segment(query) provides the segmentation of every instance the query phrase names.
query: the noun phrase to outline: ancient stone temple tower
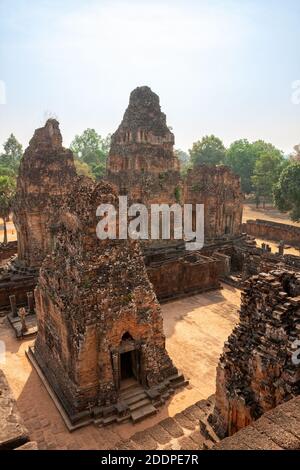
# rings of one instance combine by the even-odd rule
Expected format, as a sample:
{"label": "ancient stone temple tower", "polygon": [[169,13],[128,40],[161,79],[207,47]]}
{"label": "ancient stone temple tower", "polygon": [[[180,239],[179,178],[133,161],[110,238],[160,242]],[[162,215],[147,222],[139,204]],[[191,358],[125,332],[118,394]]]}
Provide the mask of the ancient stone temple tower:
{"label": "ancient stone temple tower", "polygon": [[151,203],[174,202],[179,198],[180,188],[179,162],[173,151],[174,141],[174,136],[167,126],[165,114],[161,112],[159,98],[147,85],[133,90],[130,96],[129,104],[119,127],[112,137],[110,153],[108,158],[107,173],[108,179],[118,186],[120,194],[126,195],[135,202]]}
{"label": "ancient stone temple tower", "polygon": [[214,239],[226,236],[231,236],[235,237],[241,234],[241,230],[243,207],[243,195],[241,189],[240,178],[232,172],[230,168],[224,165],[216,166],[199,165],[189,170],[185,182],[184,202],[187,204],[204,204],[204,222],[205,238],[207,242]]}
{"label": "ancient stone temple tower", "polygon": [[241,228],[243,204],[243,195],[241,191],[240,179],[227,166],[210,166],[202,165],[191,169],[186,178],[181,178],[179,168],[179,162],[173,151],[174,143],[174,136],[167,126],[165,114],[161,112],[158,96],[147,86],[136,88],[131,94],[128,108],[119,127],[112,137],[111,146],[107,168],[107,178],[118,187],[120,194],[128,195],[131,201],[148,205],[165,203],[170,205],[174,203],[187,204],[204,204],[205,220],[204,228],[206,241],[210,241],[224,236],[235,237],[241,234]]}
{"label": "ancient stone temple tower", "polygon": [[240,313],[240,321],[225,345],[217,370],[217,382],[215,410],[210,420],[221,437],[233,434],[258,418],[264,413],[286,401],[300,394],[299,356],[297,352],[300,329],[300,275],[292,272],[284,271],[273,271],[267,274],[262,273],[246,282],[245,291],[242,295],[242,303]]}
{"label": "ancient stone temple tower", "polygon": [[65,194],[69,192],[76,174],[72,152],[62,147],[62,138],[59,128],[59,123],[54,119],[49,119],[43,127],[36,130],[22,158],[18,176],[16,200],[14,208],[14,222],[17,230],[18,242],[18,259],[27,267],[39,267],[45,256],[52,249],[52,239],[51,230],[55,222],[55,212]]}
{"label": "ancient stone temple tower", "polygon": [[159,97],[146,86],[134,89],[130,96],[129,106],[125,112],[123,119],[119,127],[112,137],[111,151],[109,157],[108,168],[110,172],[115,173],[122,171],[142,171],[154,173],[158,173],[169,170],[179,170],[179,163],[173,152],[174,140],[174,136],[167,126],[165,114],[161,112]]}
{"label": "ancient stone temple tower", "polygon": [[[35,294],[37,308],[38,332],[34,350],[35,360],[73,423],[87,419],[95,419],[104,423],[129,418],[137,420],[156,411],[154,406],[161,394],[170,393],[183,378],[178,373],[166,351],[161,310],[147,275],[138,242],[130,240],[99,240],[96,236],[97,217],[96,210],[101,203],[117,204],[117,196],[110,184],[102,182],[97,184],[88,179],[79,178],[74,185],[75,189],[62,208],[56,239],[54,252],[44,260]],[[131,390],[136,391],[137,387],[143,401],[140,408],[135,403],[135,412],[129,401]]]}

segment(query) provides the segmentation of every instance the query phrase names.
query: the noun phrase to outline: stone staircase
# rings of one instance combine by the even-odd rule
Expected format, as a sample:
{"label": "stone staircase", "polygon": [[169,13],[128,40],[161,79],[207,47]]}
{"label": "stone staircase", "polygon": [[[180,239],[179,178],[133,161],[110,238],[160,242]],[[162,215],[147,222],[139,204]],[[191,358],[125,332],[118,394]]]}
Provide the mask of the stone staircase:
{"label": "stone staircase", "polygon": [[159,407],[163,405],[175,392],[177,388],[184,386],[188,383],[180,373],[170,377],[165,381],[156,386],[149,389],[145,389],[137,382],[133,380],[129,381],[122,386],[118,402],[115,406],[108,407],[108,409],[103,411],[103,416],[95,419],[94,423],[99,427],[105,426],[114,423],[122,423],[131,420],[134,424],[157,413]]}
{"label": "stone staircase", "polygon": [[132,421],[135,423],[143,419],[156,413],[157,412],[157,408],[153,406],[151,399],[148,396],[145,390],[138,384],[134,384],[122,390],[120,396],[120,400],[126,404],[128,410]]}
{"label": "stone staircase", "polygon": [[200,430],[201,434],[205,437],[205,440],[203,444],[203,449],[207,450],[211,449],[214,445],[220,442],[220,438],[219,438],[210,424],[208,420],[209,416],[206,415],[200,419]]}

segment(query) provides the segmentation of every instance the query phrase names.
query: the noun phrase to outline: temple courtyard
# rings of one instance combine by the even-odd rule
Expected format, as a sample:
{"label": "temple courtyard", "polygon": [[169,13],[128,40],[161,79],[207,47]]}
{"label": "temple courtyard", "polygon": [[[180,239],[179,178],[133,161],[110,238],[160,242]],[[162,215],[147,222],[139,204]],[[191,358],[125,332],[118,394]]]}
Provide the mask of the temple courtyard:
{"label": "temple courtyard", "polygon": [[[38,443],[39,449],[112,449],[124,442],[133,435],[143,440],[143,432],[148,428],[154,429],[156,424],[176,415],[182,423],[184,434],[193,432],[197,438],[198,434],[199,422],[195,420],[195,430],[192,429],[191,422],[180,413],[200,400],[205,400],[215,392],[217,362],[225,342],[238,320],[238,310],[240,303],[240,291],[224,284],[222,289],[208,292],[172,302],[162,305],[167,350],[176,367],[181,370],[189,381],[189,385],[173,395],[155,415],[137,424],[126,423],[99,428],[95,425],[90,425],[70,433],[67,429],[53,402],[40,379],[26,357],[25,352],[34,340],[18,341],[9,327],[6,318],[0,318],[0,341],[4,341],[6,350],[5,361],[1,366],[14,393],[20,413],[30,434],[30,438]],[[145,449],[148,443],[143,443]],[[184,436],[180,439],[189,439]]]}

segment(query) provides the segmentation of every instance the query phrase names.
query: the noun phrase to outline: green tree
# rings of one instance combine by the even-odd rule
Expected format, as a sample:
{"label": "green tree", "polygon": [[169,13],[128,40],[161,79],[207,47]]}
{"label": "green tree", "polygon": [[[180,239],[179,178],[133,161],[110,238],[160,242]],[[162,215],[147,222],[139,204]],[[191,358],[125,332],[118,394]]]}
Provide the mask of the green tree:
{"label": "green tree", "polygon": [[226,149],[225,148],[222,141],[213,135],[203,137],[200,141],[195,142],[189,152],[192,164],[194,165],[205,164],[212,165],[216,165],[224,162]]}
{"label": "green tree", "polygon": [[92,178],[92,179],[96,179],[95,178],[89,165],[86,163],[76,158],[75,157],[74,162],[77,174],[80,175]]}
{"label": "green tree", "polygon": [[76,135],[72,142],[70,147],[74,154],[77,159],[87,164],[91,169],[92,174],[98,179],[104,176],[106,167],[106,162],[110,146],[110,134],[105,138],[101,137],[94,129],[87,129],[80,135]]}
{"label": "green tree", "polygon": [[281,174],[278,182],[274,188],[274,196],[275,204],[278,209],[283,212],[290,212],[291,218],[293,221],[300,222],[300,162],[295,162],[288,165],[284,169]]}
{"label": "green tree", "polygon": [[174,152],[175,155],[178,159],[179,160],[181,173],[184,175],[186,174],[191,165],[191,162],[189,154],[180,149],[175,149]]}
{"label": "green tree", "polygon": [[261,141],[257,141],[253,145],[259,155],[256,161],[252,180],[257,200],[263,200],[263,207],[265,207],[265,203],[267,198],[272,196],[275,184],[278,182],[280,174],[283,170],[285,165],[288,164],[283,155],[282,152],[277,149],[271,144],[267,144]]}
{"label": "green tree", "polygon": [[1,154],[0,159],[0,167],[4,167],[12,170],[16,175],[18,170],[20,162],[23,152],[22,146],[17,140],[12,133],[2,147],[4,147],[4,153]]}
{"label": "green tree", "polygon": [[233,172],[241,177],[241,183],[242,191],[247,194],[251,193],[253,190],[253,186],[252,179],[254,172],[255,165],[258,157],[258,154],[252,143],[251,145],[247,139],[242,139],[236,141],[232,143],[227,151],[226,150],[225,164],[229,166],[233,171]]}
{"label": "green tree", "polygon": [[6,223],[9,217],[10,211],[11,211],[12,203],[15,193],[15,179],[9,176],[0,176],[0,216],[3,220],[4,234],[3,243],[7,245],[7,228]]}

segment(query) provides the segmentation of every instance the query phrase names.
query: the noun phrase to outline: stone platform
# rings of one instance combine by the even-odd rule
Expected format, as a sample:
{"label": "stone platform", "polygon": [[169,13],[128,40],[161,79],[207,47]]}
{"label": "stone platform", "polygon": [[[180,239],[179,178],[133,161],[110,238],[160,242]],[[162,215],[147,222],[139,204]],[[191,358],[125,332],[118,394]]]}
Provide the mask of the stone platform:
{"label": "stone platform", "polygon": [[26,353],[27,357],[38,374],[61,416],[69,431],[75,430],[93,423],[98,427],[100,427],[115,423],[120,424],[129,421],[136,423],[146,418],[155,414],[158,410],[175,392],[179,388],[188,385],[188,381],[184,377],[182,373],[175,374],[162,382],[156,386],[149,388],[145,388],[135,381],[124,388],[120,389],[119,400],[113,405],[105,407],[94,407],[85,412],[75,414],[71,414],[65,408],[61,398],[53,388],[35,358],[34,347],[30,347]]}
{"label": "stone platform", "polygon": [[11,326],[15,333],[17,339],[26,339],[32,337],[34,337],[37,333],[37,322],[36,315],[27,313],[25,319],[27,328],[27,332],[22,332],[22,326],[20,318],[18,316],[16,317],[13,316],[11,312],[7,316],[7,318]]}

